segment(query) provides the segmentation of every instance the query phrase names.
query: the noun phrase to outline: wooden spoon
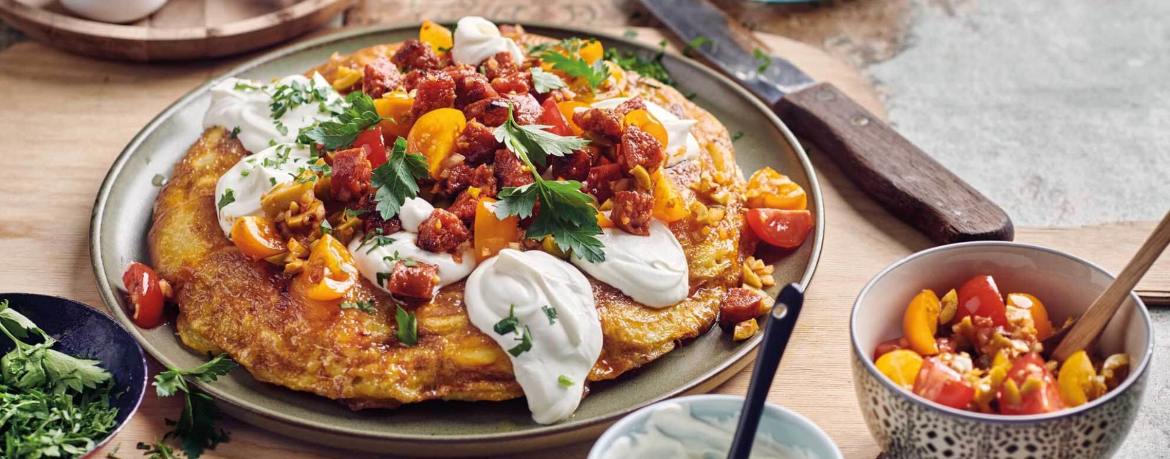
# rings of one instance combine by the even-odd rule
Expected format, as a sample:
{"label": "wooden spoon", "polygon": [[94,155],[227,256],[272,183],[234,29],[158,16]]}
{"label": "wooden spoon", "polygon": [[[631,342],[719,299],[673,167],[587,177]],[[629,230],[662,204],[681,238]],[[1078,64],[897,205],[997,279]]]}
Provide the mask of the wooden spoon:
{"label": "wooden spoon", "polygon": [[[1079,319],[1070,327],[1066,327],[1043,341],[1043,349],[1052,349],[1051,358],[1061,363],[1075,352],[1089,348],[1099,335],[1139,281],[1170,243],[1170,213],[1169,211],[1151,235],[1118,276]],[[1055,342],[1060,343],[1053,348],[1049,346]],[[1062,340],[1059,335],[1067,333]]]}

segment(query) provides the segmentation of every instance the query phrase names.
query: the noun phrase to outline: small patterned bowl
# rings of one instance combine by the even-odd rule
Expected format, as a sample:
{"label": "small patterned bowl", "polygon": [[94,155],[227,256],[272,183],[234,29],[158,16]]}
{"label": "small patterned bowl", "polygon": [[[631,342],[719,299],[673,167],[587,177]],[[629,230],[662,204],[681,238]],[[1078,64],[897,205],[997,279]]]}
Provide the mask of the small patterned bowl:
{"label": "small patterned bowl", "polygon": [[890,459],[919,458],[1023,459],[1032,458],[1108,458],[1118,449],[1133,423],[1141,401],[1153,347],[1153,336],[1147,309],[1132,293],[1100,337],[1098,351],[1105,355],[1125,351],[1130,357],[1130,375],[1118,388],[1091,402],[1072,409],[1041,415],[1015,416],[991,415],[954,409],[928,401],[895,385],[877,370],[871,357],[878,343],[901,336],[901,319],[905,307],[917,292],[928,287],[941,294],[978,274],[993,275],[1002,293],[1021,292],[1036,295],[1045,305],[1054,324],[1062,324],[1067,317],[1079,316],[1114,279],[1111,275],[1091,263],[1071,255],[1043,247],[1007,242],[971,242],[938,247],[911,255],[880,272],[862,289],[851,314],[852,362],[855,390],[870,432]]}

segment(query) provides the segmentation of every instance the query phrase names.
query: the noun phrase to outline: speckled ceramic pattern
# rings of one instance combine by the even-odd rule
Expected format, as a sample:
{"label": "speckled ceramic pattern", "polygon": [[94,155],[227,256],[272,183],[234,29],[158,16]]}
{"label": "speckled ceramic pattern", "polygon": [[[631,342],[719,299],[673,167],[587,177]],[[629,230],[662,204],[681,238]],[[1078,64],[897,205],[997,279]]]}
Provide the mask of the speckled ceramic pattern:
{"label": "speckled ceramic pattern", "polygon": [[[352,411],[332,400],[255,381],[246,371],[239,370],[211,384],[195,382],[199,388],[215,397],[226,412],[245,421],[290,436],[327,445],[374,452],[408,452],[412,455],[447,456],[501,454],[550,447],[597,437],[612,422],[641,407],[673,396],[710,391],[749,363],[760,337],[736,343],[716,329],[616,381],[594,384],[572,419],[546,427],[533,422],[524,399],[501,402],[428,402],[387,410]],[[125,299],[119,293],[121,272],[130,261],[149,260],[145,241],[158,188],[151,184],[154,175],[170,176],[174,165],[201,133],[201,120],[210,100],[208,87],[224,77],[268,79],[305,71],[327,60],[333,52],[348,53],[373,44],[398,42],[417,37],[418,24],[352,30],[294,45],[240,66],[189,93],[161,113],[134,138],[112,166],[98,194],[91,223],[91,255],[101,296],[116,318],[132,332],[147,352],[165,364],[192,368],[206,358],[181,346],[172,321],[148,331],[133,326],[124,311]],[[777,285],[793,282],[809,284],[823,243],[824,216],[819,187],[812,166],[796,139],[766,107],[728,79],[688,59],[668,54],[663,63],[678,81],[681,92],[697,94],[694,101],[720,119],[730,132],[745,132],[735,144],[738,162],[742,170],[753,171],[767,165],[788,175],[807,191],[816,229],[807,242],[775,263]],[[525,24],[527,31],[554,37],[597,36],[605,47],[636,51],[646,56],[654,55],[656,48],[586,30]]]}
{"label": "speckled ceramic pattern", "polygon": [[901,312],[917,290],[928,287],[941,292],[976,274],[993,275],[1002,292],[1033,292],[1044,302],[1054,323],[1061,323],[1066,317],[1079,315],[1113,279],[1105,271],[1081,259],[1049,249],[1023,244],[995,242],[976,242],[939,247],[912,255],[879,273],[861,292],[852,312],[851,331],[853,337],[852,370],[856,395],[868,429],[890,459],[946,458],[983,459],[1094,459],[1111,457],[1124,440],[1133,423],[1144,392],[1153,345],[1148,313],[1136,295],[1131,295],[1103,333],[1099,350],[1104,354],[1127,352],[1131,358],[1131,374],[1118,388],[1085,405],[1045,415],[1017,416],[986,415],[957,410],[924,400],[899,387],[878,372],[871,359],[876,343],[899,336]]}

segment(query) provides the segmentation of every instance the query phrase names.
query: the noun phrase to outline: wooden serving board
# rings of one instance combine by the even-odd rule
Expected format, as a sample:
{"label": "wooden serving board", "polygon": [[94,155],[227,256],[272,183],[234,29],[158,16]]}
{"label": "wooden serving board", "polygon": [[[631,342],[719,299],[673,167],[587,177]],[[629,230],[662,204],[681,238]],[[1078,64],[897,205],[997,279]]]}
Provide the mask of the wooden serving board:
{"label": "wooden serving board", "polygon": [[[124,25],[103,23],[74,16],[55,1],[43,8],[32,7],[14,0],[0,0],[0,18],[36,40],[76,53],[110,59],[148,62],[209,58],[233,55],[287,41],[319,27],[353,4],[357,0],[171,0],[158,11],[143,20]],[[114,2],[123,0],[104,0]]]}
{"label": "wooden serving board", "polygon": [[[24,291],[60,295],[102,308],[88,253],[88,224],[94,198],[109,165],[140,128],[178,97],[242,60],[144,66],[85,58],[27,41],[0,52],[0,127],[0,151],[7,152],[5,166],[0,169],[0,196],[6,197],[0,209],[0,291]],[[816,151],[809,152],[820,179],[826,211],[826,240],[820,264],[808,292],[807,302],[768,399],[806,415],[828,432],[848,458],[872,459],[879,449],[870,437],[856,403],[850,374],[848,318],[852,303],[862,286],[883,267],[913,252],[931,246],[928,240],[884,211],[846,179],[834,164]],[[1076,228],[1019,228],[1016,239],[1075,253],[1117,273],[1155,224],[1143,222]],[[220,425],[232,433],[231,441],[203,456],[209,458],[276,459],[367,457],[339,449],[331,450],[267,432],[229,418]],[[831,82],[875,113],[884,113],[871,85],[852,68],[811,47],[769,35],[768,43],[819,79]],[[104,450],[93,456],[102,458],[116,446],[121,458],[139,457],[134,444],[159,440],[167,430],[163,418],[175,418],[180,411],[179,398],[158,399],[150,389],[138,413]],[[1163,257],[1138,288],[1170,295],[1170,257]],[[591,445],[584,443],[541,452],[520,454],[516,458],[584,458]],[[715,390],[720,393],[744,394],[750,375],[750,368]],[[637,29],[637,39],[656,44],[662,36],[652,29]],[[606,30],[621,35],[626,28]],[[412,451],[386,451],[409,456]]]}

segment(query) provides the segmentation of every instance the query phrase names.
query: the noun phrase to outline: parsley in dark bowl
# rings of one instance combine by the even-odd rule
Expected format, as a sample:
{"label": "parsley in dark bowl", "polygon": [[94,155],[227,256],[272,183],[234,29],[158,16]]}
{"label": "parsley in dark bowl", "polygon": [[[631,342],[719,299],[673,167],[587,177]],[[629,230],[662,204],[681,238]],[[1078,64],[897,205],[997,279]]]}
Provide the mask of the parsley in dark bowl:
{"label": "parsley in dark bowl", "polygon": [[64,298],[33,294],[0,293],[0,351],[4,356],[0,364],[0,437],[4,440],[0,456],[13,459],[45,457],[83,457],[100,447],[116,434],[137,409],[145,392],[147,371],[144,354],[132,336],[112,319],[95,309]]}

